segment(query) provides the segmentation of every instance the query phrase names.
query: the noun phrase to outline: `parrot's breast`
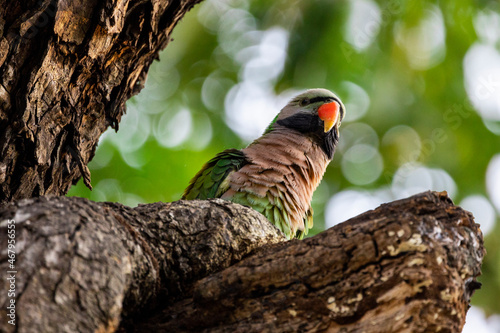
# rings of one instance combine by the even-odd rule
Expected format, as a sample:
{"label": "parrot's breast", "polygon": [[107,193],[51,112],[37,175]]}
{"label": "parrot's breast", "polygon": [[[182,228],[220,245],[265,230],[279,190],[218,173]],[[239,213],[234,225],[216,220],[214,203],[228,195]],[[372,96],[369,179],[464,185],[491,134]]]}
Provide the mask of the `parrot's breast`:
{"label": "parrot's breast", "polygon": [[263,136],[243,150],[248,163],[240,169],[231,173],[228,177],[229,185],[228,191],[222,197],[232,201],[251,206],[263,214],[286,234],[294,235],[297,230],[305,230],[304,221],[307,217],[313,193],[319,184],[330,160],[319,146],[309,138],[298,132],[287,130],[275,130]]}

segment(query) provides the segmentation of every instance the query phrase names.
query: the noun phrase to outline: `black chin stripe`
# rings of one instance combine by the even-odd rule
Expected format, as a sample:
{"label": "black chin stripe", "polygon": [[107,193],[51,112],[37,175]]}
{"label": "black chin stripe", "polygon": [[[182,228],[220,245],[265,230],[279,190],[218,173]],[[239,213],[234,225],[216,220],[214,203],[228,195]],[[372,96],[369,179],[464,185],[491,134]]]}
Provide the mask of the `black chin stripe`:
{"label": "black chin stripe", "polygon": [[335,151],[335,147],[338,141],[338,137],[337,128],[335,127],[327,133],[324,133],[324,128],[323,123],[316,115],[310,114],[297,114],[285,119],[279,120],[276,124],[295,130],[309,137],[317,144],[318,144],[330,160],[332,159]]}
{"label": "black chin stripe", "polygon": [[338,141],[339,136],[338,138],[337,128],[335,127],[329,132],[324,134],[324,138],[322,143],[321,146],[322,149],[330,160],[332,159],[335,152],[336,145]]}
{"label": "black chin stripe", "polygon": [[316,115],[303,113],[300,113],[278,121],[277,124],[284,126],[288,128],[294,129],[302,133],[310,133],[315,132],[319,129],[321,129],[318,117]]}

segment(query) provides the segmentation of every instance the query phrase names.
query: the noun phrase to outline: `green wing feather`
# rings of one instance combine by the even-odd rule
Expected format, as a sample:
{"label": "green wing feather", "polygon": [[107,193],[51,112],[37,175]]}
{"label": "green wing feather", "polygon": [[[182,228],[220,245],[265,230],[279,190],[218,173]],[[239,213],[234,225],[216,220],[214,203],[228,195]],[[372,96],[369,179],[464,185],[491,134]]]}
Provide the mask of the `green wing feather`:
{"label": "green wing feather", "polygon": [[298,230],[296,233],[295,238],[299,239],[303,239],[304,236],[308,234],[308,232],[313,226],[313,210],[311,206],[307,212],[306,211],[306,215],[304,218],[304,223],[305,229],[303,230]]}
{"label": "green wing feather", "polygon": [[187,200],[198,199],[206,199],[219,197],[227,190],[227,186],[224,186],[224,181],[231,171],[238,170],[247,163],[246,157],[242,151],[235,149],[228,149],[218,154],[204,165],[200,171],[196,174],[185,191],[182,198]]}

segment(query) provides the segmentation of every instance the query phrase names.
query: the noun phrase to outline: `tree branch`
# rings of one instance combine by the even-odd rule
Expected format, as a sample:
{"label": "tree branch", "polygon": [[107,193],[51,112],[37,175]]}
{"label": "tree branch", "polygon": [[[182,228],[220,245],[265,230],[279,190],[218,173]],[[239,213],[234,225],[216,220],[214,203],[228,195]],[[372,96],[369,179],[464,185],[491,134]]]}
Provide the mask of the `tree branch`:
{"label": "tree branch", "polygon": [[[410,198],[383,205],[304,241],[285,241],[282,235],[259,214],[250,209],[220,200],[159,203],[130,208],[118,204],[93,202],[77,198],[50,198],[30,199],[4,206],[0,213],[0,229],[6,228],[8,218],[16,221],[17,312],[19,332],[78,331],[120,331],[197,332],[204,329],[217,332],[262,331],[402,332],[406,331],[419,332],[430,331],[459,332],[463,326],[471,295],[480,284],[476,282],[484,252],[482,235],[471,214],[454,205],[445,193],[426,192]],[[3,247],[0,258],[0,270],[7,271],[7,256]],[[7,295],[0,294],[1,309],[6,309]],[[7,332],[13,327],[5,326],[0,329]],[[0,230],[1,238],[8,233]]]}
{"label": "tree branch", "polygon": [[[248,208],[220,200],[148,204],[133,209],[116,203],[95,203],[85,199],[59,197],[43,198],[30,199],[5,206],[0,213],[1,228],[0,237],[7,238],[6,225],[8,219],[14,219],[16,227],[17,309],[19,332],[38,332],[65,331],[69,332],[114,331],[119,324],[121,316],[127,317],[148,305],[150,309],[157,300],[166,305],[180,297],[193,282],[207,275],[230,265],[261,245],[285,240],[279,231],[259,214]],[[8,271],[7,253],[2,245],[0,260],[0,266],[3,272]],[[7,295],[3,292],[0,296],[2,309],[7,307]]]}

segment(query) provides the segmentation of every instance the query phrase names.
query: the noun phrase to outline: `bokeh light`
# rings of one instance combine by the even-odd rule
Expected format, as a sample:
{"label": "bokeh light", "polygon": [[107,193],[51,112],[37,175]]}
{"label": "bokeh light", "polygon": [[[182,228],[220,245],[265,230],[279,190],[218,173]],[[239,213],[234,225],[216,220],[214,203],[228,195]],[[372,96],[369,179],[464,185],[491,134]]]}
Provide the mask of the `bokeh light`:
{"label": "bokeh light", "polygon": [[333,195],[326,207],[325,217],[326,221],[326,228],[328,228],[345,221],[350,218],[360,214],[368,210],[373,209],[385,202],[390,201],[391,196],[388,190],[381,189],[372,193],[372,192],[364,190],[345,190]]}
{"label": "bokeh light", "polygon": [[475,30],[479,38],[469,49],[463,60],[465,83],[467,93],[472,103],[479,113],[487,125],[486,128],[499,135],[500,133],[500,53],[497,47],[500,37],[500,13],[489,10],[479,11],[475,17],[474,22]]}
{"label": "bokeh light", "polygon": [[[255,40],[257,44],[247,47],[239,52],[239,57],[242,67],[241,81],[231,88],[226,98],[226,120],[229,126],[246,141],[250,141],[258,137],[272,120],[282,106],[287,103],[287,98],[280,98],[273,93],[271,87],[283,70],[286,57],[286,51],[288,43],[288,32],[281,28],[274,27],[261,33],[259,38]],[[242,52],[246,56],[241,56]]]}
{"label": "bokeh light", "polygon": [[457,187],[452,177],[445,171],[441,169],[428,168],[415,163],[406,163],[399,168],[394,175],[391,188],[395,198],[403,198],[422,192],[429,190],[442,191],[446,191],[451,198],[454,198],[457,192]]}
{"label": "bokeh light", "polygon": [[192,117],[190,111],[186,109],[181,109],[173,115],[169,113],[162,114],[159,120],[155,125],[154,130],[154,134],[156,139],[162,146],[172,148],[181,144],[188,139],[192,131]]}
{"label": "bokeh light", "polygon": [[472,306],[468,311],[465,325],[461,333],[496,333],[500,332],[500,315],[494,315],[486,317],[485,313],[478,307]]}
{"label": "bokeh light", "polygon": [[341,85],[342,98],[344,105],[349,112],[345,116],[344,122],[352,122],[361,119],[367,112],[370,105],[370,97],[364,89],[358,85],[352,82],[344,81]]}
{"label": "bokeh light", "polygon": [[395,39],[398,44],[404,51],[408,62],[411,67],[418,70],[426,70],[438,64],[444,60],[446,52],[445,42],[446,32],[442,12],[437,6],[431,5],[424,10],[424,14],[421,20],[416,26],[412,26],[406,22],[398,21],[395,26]]}
{"label": "bokeh light", "polygon": [[355,185],[366,185],[374,182],[381,175],[383,168],[383,162],[382,157],[376,148],[370,145],[364,144],[358,144],[349,148],[343,155],[341,164],[342,166],[342,172],[345,178],[351,183]]}
{"label": "bokeh light", "polygon": [[144,117],[142,113],[140,113],[138,109],[133,106],[127,109],[127,116],[122,119],[120,126],[126,130],[121,130],[116,133],[113,131],[108,130],[105,134],[103,140],[109,140],[121,153],[131,152],[135,151],[142,147],[148,138],[151,130],[151,126],[149,117]]}
{"label": "bokeh light", "polygon": [[372,127],[364,123],[359,122],[355,123],[342,125],[341,130],[341,139],[338,145],[338,151],[343,155],[347,150],[356,145],[363,144],[371,146],[375,148],[379,148],[379,140],[378,135]]}
{"label": "bokeh light", "polygon": [[489,196],[490,196],[491,200],[498,212],[500,212],[500,154],[496,154],[491,160],[488,165],[486,176],[486,184]]}
{"label": "bokeh light", "polygon": [[496,218],[496,214],[493,207],[487,198],[481,195],[471,195],[466,197],[460,202],[460,206],[464,209],[472,212],[475,218],[476,223],[479,223],[483,235],[486,235],[493,230]]}
{"label": "bokeh light", "polygon": [[389,129],[384,135],[382,139],[382,145],[387,148],[391,149],[391,152],[397,157],[396,162],[398,166],[407,163],[417,161],[420,156],[421,150],[421,140],[419,135],[412,127],[405,125],[398,125]]}
{"label": "bokeh light", "polygon": [[349,42],[358,52],[366,49],[373,43],[379,31],[381,23],[381,12],[378,4],[370,0],[355,0],[350,2],[350,13],[344,32],[345,40]]}

